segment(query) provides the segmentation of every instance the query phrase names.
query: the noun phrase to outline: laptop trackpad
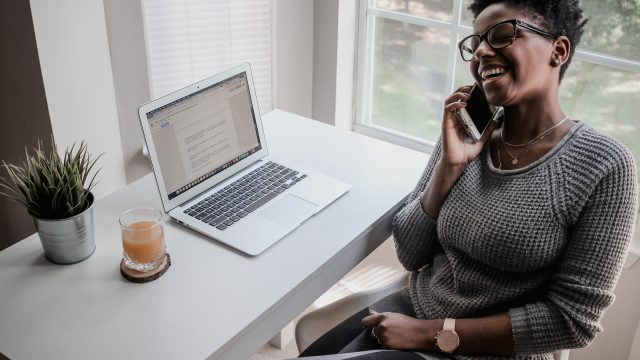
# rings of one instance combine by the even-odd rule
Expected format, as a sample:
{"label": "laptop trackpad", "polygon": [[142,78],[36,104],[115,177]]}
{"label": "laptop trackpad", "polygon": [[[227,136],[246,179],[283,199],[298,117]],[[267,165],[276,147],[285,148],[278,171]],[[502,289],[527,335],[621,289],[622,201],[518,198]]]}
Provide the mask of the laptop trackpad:
{"label": "laptop trackpad", "polygon": [[315,204],[293,195],[289,194],[282,199],[271,205],[259,214],[261,216],[280,225],[287,227],[297,226],[317,211],[318,205]]}

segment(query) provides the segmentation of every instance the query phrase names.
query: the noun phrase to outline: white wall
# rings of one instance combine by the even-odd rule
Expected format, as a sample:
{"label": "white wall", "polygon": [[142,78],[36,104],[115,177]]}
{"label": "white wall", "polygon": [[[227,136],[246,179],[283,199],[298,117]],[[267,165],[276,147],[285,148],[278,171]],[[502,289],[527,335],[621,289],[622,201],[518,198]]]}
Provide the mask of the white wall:
{"label": "white wall", "polygon": [[91,153],[96,154],[105,153],[98,163],[103,167],[99,176],[100,182],[94,190],[96,197],[101,198],[125,185],[126,183],[115,96],[102,0],[30,0],[39,57],[54,137],[59,149],[63,150],[77,140],[85,140]]}
{"label": "white wall", "polygon": [[628,358],[628,360],[635,360],[640,359],[640,322],[636,328],[636,330],[633,342]]}
{"label": "white wall", "polygon": [[307,117],[312,117],[312,90],[314,42],[313,26],[314,22],[314,0],[276,0],[275,15],[276,27],[275,25],[276,37],[274,43],[275,47],[274,76],[274,108],[278,108]]}
{"label": "white wall", "polygon": [[335,106],[337,58],[338,28],[338,18],[339,0],[316,0],[314,4],[314,35],[313,52],[314,56],[313,69],[313,113],[312,118],[329,124],[334,124],[335,118]]}
{"label": "white wall", "polygon": [[109,46],[119,121],[119,132],[121,140],[127,184],[151,172],[152,168],[148,159],[144,157],[141,150],[144,144],[144,140],[138,116],[138,107],[150,100],[151,96],[142,5],[141,1],[104,0],[104,6]]}
{"label": "white wall", "polygon": [[343,130],[351,130],[353,122],[354,112],[355,67],[357,51],[357,12],[358,2],[351,0],[315,0],[314,7],[313,83],[313,111],[312,118],[334,125]]}
{"label": "white wall", "polygon": [[308,117],[346,129],[351,129],[353,114],[353,97],[355,61],[357,42],[357,0],[276,0],[276,33],[274,58],[274,107]]}
{"label": "white wall", "polygon": [[623,270],[615,292],[616,296],[615,302],[606,312],[602,322],[604,329],[603,333],[599,334],[589,347],[581,349],[571,351],[570,360],[584,360],[603,359],[618,360],[639,359],[640,357],[629,357],[640,315],[640,264],[636,263],[631,268]]}
{"label": "white wall", "polygon": [[356,85],[358,45],[358,1],[348,0],[340,0],[338,8],[338,32],[336,58],[336,72],[335,76],[336,80],[335,95],[335,126],[340,129],[345,130],[352,130],[355,116]]}
{"label": "white wall", "polygon": [[[570,360],[591,360],[595,359],[622,360],[635,360],[640,359],[640,333],[635,333],[640,330],[640,261],[636,261],[630,267],[623,270],[615,290],[615,301],[605,313],[601,323],[604,329],[587,348],[571,351]],[[640,244],[640,230],[637,222],[634,237],[634,251],[638,252],[636,244]],[[634,338],[638,343],[634,349]]]}

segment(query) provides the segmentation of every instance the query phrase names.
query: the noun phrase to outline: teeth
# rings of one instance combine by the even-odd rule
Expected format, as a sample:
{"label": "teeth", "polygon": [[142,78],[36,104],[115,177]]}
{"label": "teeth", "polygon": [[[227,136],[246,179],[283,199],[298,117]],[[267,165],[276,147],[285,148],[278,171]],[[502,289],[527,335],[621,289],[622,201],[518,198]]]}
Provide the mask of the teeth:
{"label": "teeth", "polygon": [[495,68],[488,70],[482,71],[481,76],[483,80],[486,80],[489,76],[499,74],[503,74],[505,71],[505,69],[500,67],[496,68]]}

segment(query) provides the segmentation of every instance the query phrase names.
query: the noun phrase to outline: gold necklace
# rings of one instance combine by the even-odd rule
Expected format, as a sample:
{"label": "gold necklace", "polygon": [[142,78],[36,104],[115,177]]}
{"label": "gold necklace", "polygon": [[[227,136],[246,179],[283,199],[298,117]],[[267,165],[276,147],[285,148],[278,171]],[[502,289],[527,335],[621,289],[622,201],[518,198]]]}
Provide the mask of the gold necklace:
{"label": "gold necklace", "polygon": [[564,121],[568,120],[568,117],[564,117],[563,119],[556,124],[541,133],[527,143],[523,144],[512,144],[505,141],[504,138],[503,134],[504,132],[504,128],[506,128],[506,122],[505,120],[502,129],[501,127],[500,136],[500,140],[501,140],[503,144],[513,147],[525,147],[529,145],[537,140],[540,140],[537,138],[543,138],[551,132],[556,128],[561,125]]}
{"label": "gold necklace", "polygon": [[[505,150],[510,157],[509,162],[510,160],[512,165],[518,165],[519,159],[523,156],[535,145],[556,129],[569,118],[565,117],[559,122],[553,126],[543,132],[537,136],[532,140],[525,144],[510,144],[504,141],[503,134],[504,125],[500,132],[500,140],[504,146]],[[507,145],[514,147],[526,147],[521,152],[514,156],[507,147]],[[500,160],[500,152],[498,147],[499,166],[500,165],[499,169],[501,169],[502,164]]]}

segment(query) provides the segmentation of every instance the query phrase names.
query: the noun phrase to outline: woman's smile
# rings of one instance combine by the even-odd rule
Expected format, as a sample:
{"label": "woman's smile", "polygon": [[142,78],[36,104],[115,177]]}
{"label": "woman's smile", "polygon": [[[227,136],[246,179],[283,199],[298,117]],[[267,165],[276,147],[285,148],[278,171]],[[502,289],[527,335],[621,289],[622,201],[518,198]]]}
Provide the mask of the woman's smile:
{"label": "woman's smile", "polygon": [[506,73],[506,69],[502,67],[498,67],[493,69],[487,70],[485,70],[480,74],[484,82],[490,79],[494,79],[501,76],[505,73]]}
{"label": "woman's smile", "polygon": [[477,73],[477,77],[480,83],[486,91],[485,86],[491,86],[491,84],[495,83],[510,73],[511,68],[507,65],[495,63],[492,63],[484,65],[481,64],[478,68]]}

